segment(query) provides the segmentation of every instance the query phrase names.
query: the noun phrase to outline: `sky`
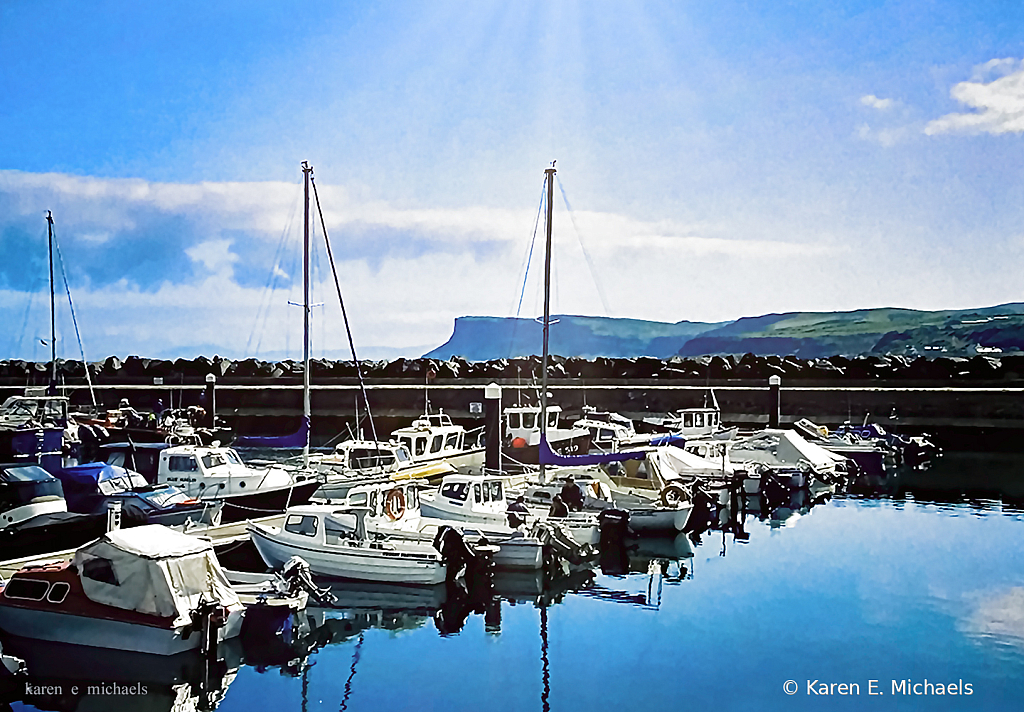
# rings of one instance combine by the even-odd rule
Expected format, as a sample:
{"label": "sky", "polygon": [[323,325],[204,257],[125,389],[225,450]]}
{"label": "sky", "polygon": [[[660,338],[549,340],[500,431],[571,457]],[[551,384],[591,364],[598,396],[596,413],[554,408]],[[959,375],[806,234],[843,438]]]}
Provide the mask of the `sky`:
{"label": "sky", "polygon": [[[0,358],[49,359],[47,211],[52,211],[59,258],[56,263],[58,356],[80,358],[65,282],[86,356],[301,358],[301,289],[302,161],[310,161],[356,349],[361,358],[416,356],[446,342],[459,315],[538,316],[542,309],[543,220],[538,227],[545,167],[556,160],[552,311],[664,321],[719,321],[774,312],[893,307],[951,310],[1024,300],[1019,274],[1024,257],[1024,7],[1018,3],[935,0],[747,2],[562,0],[390,2],[163,2],[1,0],[0,5]],[[312,354],[342,358],[349,352],[344,323],[318,220],[313,233]]]}

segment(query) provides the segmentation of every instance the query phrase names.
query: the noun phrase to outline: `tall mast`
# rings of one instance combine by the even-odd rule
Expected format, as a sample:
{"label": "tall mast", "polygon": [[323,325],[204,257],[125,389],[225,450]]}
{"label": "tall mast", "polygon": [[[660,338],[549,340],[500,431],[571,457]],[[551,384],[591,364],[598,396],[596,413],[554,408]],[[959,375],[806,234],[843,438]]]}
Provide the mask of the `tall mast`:
{"label": "tall mast", "polygon": [[309,468],[309,447],[311,424],[310,382],[309,326],[310,318],[310,268],[309,197],[310,176],[313,168],[304,160],[302,167],[304,178],[304,223],[303,246],[303,282],[304,294],[303,305],[304,317],[303,326],[304,330],[303,339],[303,417],[306,428],[306,440],[303,450],[303,466]]}
{"label": "tall mast", "polygon": [[56,396],[56,384],[57,380],[56,369],[55,315],[55,300],[54,283],[53,260],[53,223],[52,212],[48,211],[47,215],[48,229],[48,248],[49,270],[50,304],[50,315],[51,329],[50,333],[51,357],[51,375],[48,387],[48,395],[52,396]]}
{"label": "tall mast", "polygon": [[[545,170],[545,179],[547,187],[546,242],[545,258],[544,287],[543,341],[542,360],[540,431],[541,442],[546,442],[547,424],[547,395],[549,344],[551,258],[552,246],[553,185],[556,170],[552,161],[552,166]],[[545,465],[541,462],[539,477],[542,485],[545,481]]]}

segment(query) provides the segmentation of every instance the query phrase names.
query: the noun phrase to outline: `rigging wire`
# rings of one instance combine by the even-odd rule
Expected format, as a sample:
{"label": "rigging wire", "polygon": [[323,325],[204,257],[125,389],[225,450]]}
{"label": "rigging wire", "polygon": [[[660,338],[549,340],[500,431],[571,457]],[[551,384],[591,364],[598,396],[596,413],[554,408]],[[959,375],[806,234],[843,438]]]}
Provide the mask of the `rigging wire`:
{"label": "rigging wire", "polygon": [[85,373],[85,376],[93,407],[97,405],[96,397],[91,378],[89,366],[87,361],[74,307],[64,262],[55,230],[53,232],[53,240],[63,281],[68,299],[71,316]]}
{"label": "rigging wire", "polygon": [[[36,292],[35,288],[29,287],[28,296],[22,320],[22,326],[20,331],[14,344],[14,349],[13,354],[21,355],[21,349],[24,343],[25,336],[28,330],[28,324],[30,320]],[[43,233],[45,239],[45,230]]]}
{"label": "rigging wire", "polygon": [[594,263],[584,245],[563,185],[560,179],[556,176],[557,183],[569,215],[570,221],[572,225],[594,283],[606,315],[610,314],[607,300],[603,289],[599,281],[598,281]]}
{"label": "rigging wire", "polygon": [[[289,234],[291,233],[298,207],[299,201],[293,201],[292,206],[276,248],[272,267],[258,305],[252,329],[248,338],[245,351],[247,357],[250,353],[254,356],[258,355],[269,318],[272,296],[277,287],[276,283],[279,277],[279,272],[285,272],[281,268],[282,257],[287,254],[293,261],[295,250],[286,250]],[[256,340],[254,352],[250,350],[253,346],[254,336]],[[297,185],[301,187],[301,178]],[[293,274],[292,271],[285,274]]]}
{"label": "rigging wire", "polygon": [[522,286],[516,310],[507,352],[507,356],[511,358],[519,319],[520,315],[528,277],[530,265],[532,264],[532,255],[536,241],[537,233],[540,222],[540,217],[544,210],[546,199],[546,177],[544,182],[542,183],[541,196],[533,230],[533,234],[528,249],[524,265],[521,269],[523,272],[523,277]]}
{"label": "rigging wire", "polygon": [[[339,280],[317,191],[313,174],[310,171],[310,181],[313,191],[317,209],[323,232],[327,255],[330,265],[337,293],[352,357],[355,365],[358,381],[370,427],[373,440],[375,444],[379,441],[377,436],[360,363],[357,357],[346,309],[344,303]],[[378,461],[382,463],[382,458],[378,457]]]}

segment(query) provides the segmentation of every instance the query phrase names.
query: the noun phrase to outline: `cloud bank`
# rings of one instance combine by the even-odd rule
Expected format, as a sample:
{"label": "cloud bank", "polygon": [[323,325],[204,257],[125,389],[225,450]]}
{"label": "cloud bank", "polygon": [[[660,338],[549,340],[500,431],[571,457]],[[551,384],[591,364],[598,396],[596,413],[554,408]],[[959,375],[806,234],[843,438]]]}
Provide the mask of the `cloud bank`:
{"label": "cloud bank", "polygon": [[[995,135],[1024,132],[1024,60],[1006,59],[994,59],[974,69],[976,74],[972,80],[958,83],[951,89],[950,96],[973,111],[960,113],[951,113],[929,122],[924,129],[925,134],[934,135],[950,133],[973,134],[987,133]],[[999,78],[985,81],[994,74]]]}

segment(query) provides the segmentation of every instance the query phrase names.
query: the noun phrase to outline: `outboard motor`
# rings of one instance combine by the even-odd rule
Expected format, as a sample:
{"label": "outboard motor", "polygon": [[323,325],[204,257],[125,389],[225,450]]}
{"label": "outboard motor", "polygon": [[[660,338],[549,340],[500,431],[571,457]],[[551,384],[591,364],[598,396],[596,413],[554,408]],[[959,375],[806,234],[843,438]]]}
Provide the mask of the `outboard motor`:
{"label": "outboard motor", "polygon": [[453,581],[462,573],[464,568],[468,571],[481,564],[485,564],[475,550],[466,542],[462,532],[448,525],[439,527],[432,546],[441,554],[446,565],[446,581]]}
{"label": "outboard motor", "polygon": [[288,586],[288,593],[293,594],[304,591],[321,604],[328,605],[335,603],[337,599],[328,589],[317,586],[312,577],[310,568],[307,562],[299,556],[293,556],[282,566],[281,576]]}
{"label": "outboard motor", "polygon": [[607,547],[623,547],[626,539],[631,532],[629,525],[629,512],[619,509],[605,509],[599,513],[598,517],[600,528],[600,543],[602,551]]}

